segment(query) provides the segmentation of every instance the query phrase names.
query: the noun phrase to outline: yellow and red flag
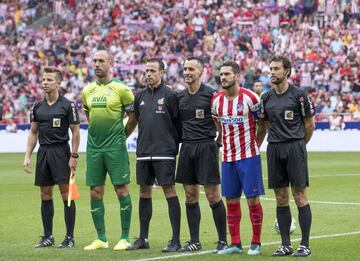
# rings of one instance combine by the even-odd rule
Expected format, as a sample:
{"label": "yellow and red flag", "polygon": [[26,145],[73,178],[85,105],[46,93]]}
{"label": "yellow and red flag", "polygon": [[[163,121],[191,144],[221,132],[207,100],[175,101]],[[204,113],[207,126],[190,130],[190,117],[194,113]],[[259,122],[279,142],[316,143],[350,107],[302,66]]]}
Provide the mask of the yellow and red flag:
{"label": "yellow and red flag", "polygon": [[68,207],[70,207],[71,203],[71,200],[75,200],[80,198],[80,194],[75,181],[75,172],[71,171],[69,183],[68,203]]}

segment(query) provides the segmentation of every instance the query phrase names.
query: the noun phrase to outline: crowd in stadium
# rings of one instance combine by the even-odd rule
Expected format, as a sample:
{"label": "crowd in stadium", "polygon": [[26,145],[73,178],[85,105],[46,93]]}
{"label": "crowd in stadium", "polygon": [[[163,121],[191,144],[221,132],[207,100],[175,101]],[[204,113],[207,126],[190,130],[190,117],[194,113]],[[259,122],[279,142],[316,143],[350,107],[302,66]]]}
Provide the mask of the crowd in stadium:
{"label": "crowd in stadium", "polygon": [[[0,102],[4,107],[3,123],[10,125],[28,123],[28,113],[34,101],[41,98],[42,91],[39,87],[41,66],[52,65],[62,68],[66,76],[62,84],[62,90],[66,98],[74,101],[81,108],[81,91],[85,85],[93,80],[94,72],[91,67],[93,51],[102,46],[109,47],[114,57],[114,75],[135,91],[145,87],[144,78],[144,60],[154,57],[162,58],[167,66],[166,82],[177,91],[185,88],[181,70],[184,59],[190,55],[201,56],[206,62],[203,81],[215,89],[219,88],[219,66],[225,60],[234,60],[240,65],[242,72],[241,86],[251,89],[255,81],[261,81],[265,91],[271,88],[267,61],[272,54],[282,54],[291,58],[293,65],[291,81],[300,87],[307,88],[316,108],[317,121],[329,121],[335,112],[344,121],[360,121],[360,72],[359,68],[360,54],[360,25],[359,0],[270,0],[262,1],[188,0],[180,1],[164,0],[142,1],[105,1],[87,0],[47,1],[27,0],[13,1],[9,0],[0,2]],[[52,22],[41,23],[36,20],[47,15]],[[81,121],[86,121],[83,115]]]}

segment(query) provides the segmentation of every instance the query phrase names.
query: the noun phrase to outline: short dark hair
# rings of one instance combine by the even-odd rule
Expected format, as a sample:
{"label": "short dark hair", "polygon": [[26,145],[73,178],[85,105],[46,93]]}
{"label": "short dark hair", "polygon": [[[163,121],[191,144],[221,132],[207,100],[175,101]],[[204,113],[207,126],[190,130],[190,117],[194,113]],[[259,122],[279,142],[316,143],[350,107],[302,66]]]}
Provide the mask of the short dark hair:
{"label": "short dark hair", "polygon": [[187,61],[196,60],[199,64],[201,68],[202,71],[204,68],[204,62],[202,58],[194,56],[190,56],[185,59],[185,61]]}
{"label": "short dark hair", "polygon": [[255,80],[253,84],[254,86],[256,83],[260,83],[263,84],[262,81],[259,80]]}
{"label": "short dark hair", "polygon": [[291,70],[292,66],[290,61],[287,57],[279,55],[275,55],[270,58],[269,63],[274,62],[282,62],[284,69],[288,69],[290,70],[287,76],[288,77],[290,77],[291,73]]}
{"label": "short dark hair", "polygon": [[57,80],[61,82],[63,79],[62,71],[58,68],[51,66],[47,66],[42,69],[42,71],[41,75],[43,75],[45,73],[55,73],[55,76]]}
{"label": "short dark hair", "polygon": [[159,65],[159,69],[160,71],[164,71],[165,69],[165,65],[162,59],[156,58],[151,58],[147,60],[146,63],[157,63]]}
{"label": "short dark hair", "polygon": [[230,60],[223,62],[220,67],[220,69],[223,67],[231,67],[233,72],[235,73],[233,74],[238,74],[240,73],[240,69],[239,65],[235,62]]}

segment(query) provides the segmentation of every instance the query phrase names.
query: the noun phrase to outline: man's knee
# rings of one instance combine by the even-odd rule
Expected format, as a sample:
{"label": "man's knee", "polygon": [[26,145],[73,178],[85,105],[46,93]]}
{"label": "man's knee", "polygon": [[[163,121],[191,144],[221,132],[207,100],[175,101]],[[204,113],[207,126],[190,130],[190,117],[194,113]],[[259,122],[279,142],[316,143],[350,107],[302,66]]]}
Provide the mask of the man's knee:
{"label": "man's knee", "polygon": [[40,187],[40,194],[41,200],[48,201],[46,200],[51,200],[52,198],[53,191],[53,187],[51,186],[47,186],[45,187]]}
{"label": "man's knee", "polygon": [[124,185],[115,185],[114,188],[115,191],[118,197],[118,198],[122,198],[127,196],[129,193],[128,189],[128,185],[126,184]]}
{"label": "man's knee", "polygon": [[184,185],[185,192],[186,198],[186,203],[194,203],[198,202],[199,198],[199,190],[198,186],[194,185]]}
{"label": "man's knee", "polygon": [[280,207],[285,207],[289,205],[289,195],[288,188],[277,188],[279,189],[275,189],[275,193],[277,204]]}
{"label": "man's knee", "polygon": [[221,199],[219,190],[219,186],[217,185],[205,185],[205,193],[209,203],[212,204],[216,203],[217,202]]}
{"label": "man's knee", "polygon": [[251,197],[247,198],[248,207],[249,206],[254,206],[260,203],[260,196],[254,196],[256,197]]}
{"label": "man's knee", "polygon": [[68,200],[68,196],[69,188],[68,184],[61,184],[60,186],[59,184],[59,188],[63,201],[67,201]]}
{"label": "man's knee", "polygon": [[164,185],[162,186],[165,197],[168,198],[176,197],[177,196],[176,192],[175,185]]}
{"label": "man's knee", "polygon": [[300,207],[302,207],[308,204],[308,200],[307,195],[306,188],[293,188],[292,193],[293,191],[293,196],[297,206]]}
{"label": "man's knee", "polygon": [[140,186],[140,198],[151,198],[152,196],[152,187],[150,186]]}
{"label": "man's knee", "polygon": [[98,200],[103,198],[104,192],[104,186],[94,186],[96,187],[91,187],[90,189],[90,193],[91,199],[95,199]]}

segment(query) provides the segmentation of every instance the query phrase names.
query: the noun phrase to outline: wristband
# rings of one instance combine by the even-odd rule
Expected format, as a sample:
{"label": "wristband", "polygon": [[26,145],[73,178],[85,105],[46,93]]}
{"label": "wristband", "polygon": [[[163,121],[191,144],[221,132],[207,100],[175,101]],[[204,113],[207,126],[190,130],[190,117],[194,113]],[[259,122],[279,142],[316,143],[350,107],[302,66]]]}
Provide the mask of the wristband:
{"label": "wristband", "polygon": [[79,154],[77,153],[71,153],[70,155],[71,157],[76,159],[79,158]]}

